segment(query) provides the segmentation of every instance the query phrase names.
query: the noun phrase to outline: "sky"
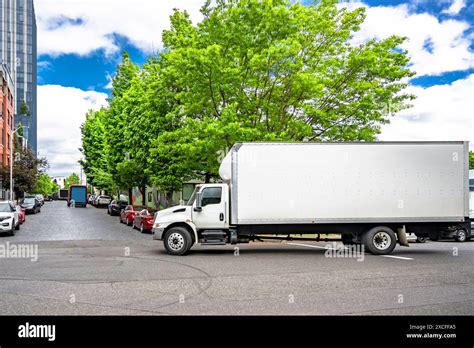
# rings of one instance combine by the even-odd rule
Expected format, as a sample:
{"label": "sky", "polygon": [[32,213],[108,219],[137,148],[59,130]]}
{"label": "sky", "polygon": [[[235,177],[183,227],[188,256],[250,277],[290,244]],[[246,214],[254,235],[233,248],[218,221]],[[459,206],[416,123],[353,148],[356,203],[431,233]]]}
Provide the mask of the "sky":
{"label": "sky", "polygon": [[[202,18],[199,10],[205,0],[34,0],[38,27],[38,135],[39,155],[47,157],[50,164],[49,175],[54,176],[65,176],[74,171],[79,173],[80,168],[77,162],[81,159],[80,125],[84,122],[86,111],[106,105],[116,65],[120,62],[121,52],[127,49],[135,63],[143,64],[149,55],[158,53],[162,47],[161,32],[169,27],[169,16],[174,8],[186,9],[194,23],[198,23]],[[390,124],[383,126],[379,141],[467,140],[474,142],[474,130],[472,123],[474,108],[474,0],[383,0],[341,1],[340,5],[352,8],[366,6],[367,19],[353,38],[354,42],[362,42],[374,38],[380,39],[396,34],[410,38],[402,47],[409,51],[411,68],[417,73],[409,82],[408,92],[417,96],[411,108],[392,116]]]}

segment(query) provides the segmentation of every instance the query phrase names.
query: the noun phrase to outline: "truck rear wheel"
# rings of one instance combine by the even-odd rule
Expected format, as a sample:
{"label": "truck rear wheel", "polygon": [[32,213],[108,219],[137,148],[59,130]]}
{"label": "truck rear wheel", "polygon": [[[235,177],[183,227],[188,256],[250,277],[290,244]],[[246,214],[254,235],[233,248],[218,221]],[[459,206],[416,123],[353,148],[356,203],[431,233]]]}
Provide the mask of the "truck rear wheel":
{"label": "truck rear wheel", "polygon": [[190,249],[193,243],[192,238],[189,232],[185,228],[181,227],[174,227],[166,232],[164,239],[164,245],[169,255],[185,255]]}
{"label": "truck rear wheel", "polygon": [[375,255],[383,255],[390,254],[396,246],[397,239],[395,234],[393,230],[387,227],[383,226],[377,226],[364,233],[361,238],[362,242],[369,252]]}

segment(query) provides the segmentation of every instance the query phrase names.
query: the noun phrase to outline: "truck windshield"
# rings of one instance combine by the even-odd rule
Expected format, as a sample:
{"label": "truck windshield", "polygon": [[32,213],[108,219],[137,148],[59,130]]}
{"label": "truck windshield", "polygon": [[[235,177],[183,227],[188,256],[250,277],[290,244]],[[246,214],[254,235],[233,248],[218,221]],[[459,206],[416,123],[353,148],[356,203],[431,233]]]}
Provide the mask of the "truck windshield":
{"label": "truck windshield", "polygon": [[196,186],[191,196],[186,205],[188,206],[192,206],[195,200],[197,193],[198,192],[199,192],[201,186]]}

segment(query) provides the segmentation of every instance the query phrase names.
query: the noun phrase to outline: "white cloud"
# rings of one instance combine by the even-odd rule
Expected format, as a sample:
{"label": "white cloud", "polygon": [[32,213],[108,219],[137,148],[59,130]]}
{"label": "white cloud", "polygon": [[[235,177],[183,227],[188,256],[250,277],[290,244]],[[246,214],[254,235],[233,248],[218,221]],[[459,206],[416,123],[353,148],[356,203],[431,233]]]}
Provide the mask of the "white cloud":
{"label": "white cloud", "polygon": [[119,34],[125,36],[135,45],[146,52],[151,52],[161,47],[161,35],[163,30],[169,28],[169,17],[172,13],[173,8],[186,9],[194,22],[201,19],[200,9],[204,2],[203,0],[136,0],[132,1],[126,0],[35,0],[38,31],[38,53],[51,55],[70,54],[86,55],[101,48],[108,54],[116,52],[120,49],[115,43],[112,34]]}
{"label": "white cloud", "polygon": [[390,141],[406,141],[410,140],[417,141],[441,140],[452,141],[467,140],[471,142],[471,149],[474,149],[474,129],[473,125],[474,95],[474,73],[466,78],[459,80],[447,85],[437,85],[426,88],[410,86],[407,91],[418,96],[413,108],[405,110],[391,118],[391,124],[384,126],[380,138],[381,140]]}
{"label": "white cloud", "polygon": [[81,139],[80,126],[84,122],[86,112],[91,109],[98,110],[101,106],[106,105],[107,94],[91,91],[85,91],[75,88],[66,87],[55,85],[45,85],[43,86],[38,86],[38,140],[40,156],[44,156],[48,159],[50,166],[49,174],[52,176],[61,175],[68,175],[75,170],[79,174],[80,167],[77,162],[81,159],[81,152],[78,150],[81,146]]}
{"label": "white cloud", "polygon": [[466,5],[466,4],[465,0],[453,0],[453,1],[450,7],[442,11],[445,13],[451,15],[457,15]]}
{"label": "white cloud", "polygon": [[474,67],[474,53],[470,48],[472,41],[467,31],[470,27],[467,22],[452,19],[440,21],[433,15],[426,13],[414,13],[409,11],[409,6],[405,4],[394,7],[386,6],[369,7],[360,2],[356,3],[352,2],[344,5],[350,8],[354,8],[362,6],[366,7],[367,18],[361,27],[361,31],[354,36],[354,42],[362,42],[372,38],[382,39],[394,34],[410,38],[401,47],[408,50],[413,64],[412,69],[417,72],[419,76],[428,75],[438,75],[447,72],[467,70]]}

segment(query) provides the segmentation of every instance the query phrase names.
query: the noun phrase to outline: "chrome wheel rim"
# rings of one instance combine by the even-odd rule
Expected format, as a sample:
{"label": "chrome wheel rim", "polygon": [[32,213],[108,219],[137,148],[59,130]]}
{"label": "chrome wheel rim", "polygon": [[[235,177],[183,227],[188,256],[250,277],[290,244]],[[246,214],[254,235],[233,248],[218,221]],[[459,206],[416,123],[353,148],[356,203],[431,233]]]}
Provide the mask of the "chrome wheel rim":
{"label": "chrome wheel rim", "polygon": [[379,250],[384,250],[388,249],[391,244],[391,239],[390,235],[387,232],[381,231],[375,234],[373,238],[373,243],[375,247]]}
{"label": "chrome wheel rim", "polygon": [[185,243],[184,238],[180,233],[172,233],[168,238],[168,244],[171,249],[175,251],[177,251],[181,250],[184,246]]}
{"label": "chrome wheel rim", "polygon": [[458,238],[460,241],[464,241],[466,239],[466,235],[465,231],[459,231],[458,234]]}

